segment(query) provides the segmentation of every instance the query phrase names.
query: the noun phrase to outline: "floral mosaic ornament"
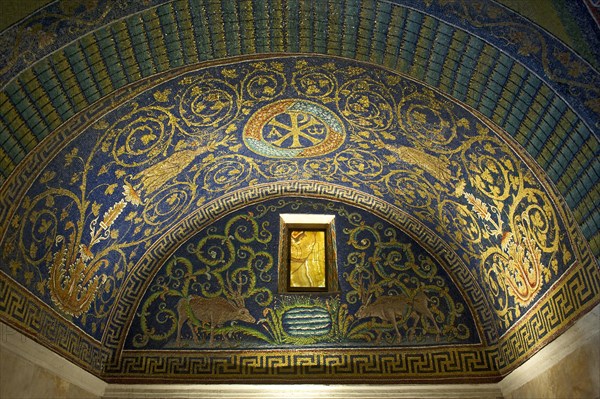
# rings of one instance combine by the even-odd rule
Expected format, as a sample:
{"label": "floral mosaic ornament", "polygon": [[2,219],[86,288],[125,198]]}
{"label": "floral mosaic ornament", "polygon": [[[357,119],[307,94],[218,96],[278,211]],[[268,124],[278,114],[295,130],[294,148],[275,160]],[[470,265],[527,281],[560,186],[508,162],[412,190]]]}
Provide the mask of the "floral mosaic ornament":
{"label": "floral mosaic ornament", "polygon": [[[98,216],[89,223],[90,239],[89,244],[80,243],[78,249],[74,248],[74,244],[77,240],[78,233],[74,225],[66,225],[74,230],[69,237],[69,243],[65,243],[65,236],[57,235],[55,241],[59,248],[53,256],[52,263],[49,269],[50,278],[48,284],[51,297],[54,303],[65,313],[75,316],[79,316],[86,312],[95,298],[99,285],[107,283],[107,276],[100,271],[109,269],[109,260],[105,258],[106,252],[95,255],[92,251],[95,245],[110,237],[115,238],[118,234],[111,231],[112,226],[123,212],[128,204],[136,206],[141,204],[140,199],[127,183],[124,187],[124,198],[110,207],[101,218]],[[91,212],[98,213],[98,207]]]}
{"label": "floral mosaic ornament", "polygon": [[[594,219],[599,113],[596,32],[581,19],[584,3],[570,1],[560,14],[581,27],[584,40],[568,29],[575,51],[497,2],[468,0],[281,2],[70,0],[54,2],[1,35],[2,124],[0,221],[0,313],[5,321],[106,380],[232,380],[282,378],[376,381],[449,378],[481,381],[507,374],[599,302],[598,221]],[[366,222],[348,246],[357,254],[344,260],[361,273],[341,276],[345,284],[339,296],[272,297],[270,304],[259,304],[249,291],[253,286],[240,269],[246,259],[237,258],[213,285],[223,292],[211,298],[191,280],[187,295],[147,291],[167,267],[165,259],[211,222],[220,229],[233,217],[275,197],[284,200],[306,199],[359,208]],[[437,275],[447,274],[448,293],[422,269],[419,246],[399,247],[400,240],[374,225],[371,212],[399,227],[436,256]],[[184,252],[171,271],[185,270],[184,256],[193,260],[191,270],[213,259]],[[256,116],[270,116],[249,142],[248,122]],[[245,255],[246,235],[221,237]],[[282,104],[291,105],[275,116],[268,113]],[[272,287],[258,276],[255,287]],[[474,316],[474,329],[460,318]],[[158,297],[141,313],[151,293]],[[258,227],[259,235],[277,231]],[[394,247],[398,256],[383,256]],[[456,310],[464,302],[469,311]]]}
{"label": "floral mosaic ornament", "polygon": [[[468,267],[488,294],[485,299],[496,316],[500,335],[509,329],[578,257],[571,240],[559,234],[565,223],[550,192],[501,135],[467,109],[436,92],[393,72],[346,60],[299,56],[259,60],[237,61],[186,72],[141,93],[93,123],[65,147],[32,184],[10,220],[13,230],[4,238],[2,257],[6,273],[99,340],[111,319],[111,308],[119,300],[122,282],[138,268],[146,250],[204,205],[263,183],[313,181],[353,188],[412,214],[424,230],[437,233]],[[434,327],[424,309],[410,323]],[[387,293],[415,298],[417,285]],[[424,295],[445,296],[426,284]],[[83,295],[73,294],[79,286]]]}
{"label": "floral mosaic ornament", "polygon": [[[400,231],[383,221],[374,219],[366,211],[335,203],[299,199],[270,201],[244,209],[197,234],[172,256],[154,278],[132,322],[127,345],[133,349],[180,348],[184,349],[309,346],[344,346],[359,342],[375,346],[463,342],[480,342],[468,306],[442,268],[414,242]],[[305,294],[277,294],[277,268],[273,266],[277,255],[277,238],[270,233],[271,226],[279,226],[278,213],[295,212],[320,212],[324,211],[336,213],[337,242],[348,243],[338,247],[338,260],[342,273],[339,293],[313,296]],[[387,310],[398,309],[393,318],[388,316]]]}

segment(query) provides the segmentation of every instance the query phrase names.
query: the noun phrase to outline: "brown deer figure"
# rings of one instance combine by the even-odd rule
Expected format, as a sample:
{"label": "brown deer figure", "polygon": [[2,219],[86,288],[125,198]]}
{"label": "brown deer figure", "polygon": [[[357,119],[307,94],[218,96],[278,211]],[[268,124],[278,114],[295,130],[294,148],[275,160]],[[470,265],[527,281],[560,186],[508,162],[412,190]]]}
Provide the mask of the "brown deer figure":
{"label": "brown deer figure", "polygon": [[[256,320],[245,307],[244,300],[242,293],[242,279],[241,274],[237,285],[237,290],[233,288],[228,275],[226,281],[227,281],[226,294],[234,300],[230,300],[222,297],[206,298],[194,295],[180,299],[177,306],[178,316],[178,326],[176,342],[178,346],[181,346],[181,329],[183,324],[187,322],[192,334],[195,343],[199,344],[194,325],[194,321],[190,316],[190,312],[196,320],[200,321],[201,327],[208,325],[210,329],[210,333],[209,346],[212,347],[214,343],[214,329],[223,326],[226,322],[238,320],[254,324]],[[223,335],[224,341],[228,339]]]}
{"label": "brown deer figure", "polygon": [[[402,337],[398,328],[398,322],[403,321],[404,322],[411,312],[410,298],[403,294],[398,295],[394,295],[382,296],[376,299],[373,303],[365,302],[359,309],[356,314],[356,317],[360,319],[370,317],[378,318],[388,323],[392,324],[396,332],[398,338],[398,342],[401,342]],[[377,341],[379,341],[381,336],[380,332]]]}
{"label": "brown deer figure", "polygon": [[409,330],[409,339],[413,339],[416,327],[420,320],[425,328],[424,320],[430,321],[437,333],[436,337],[436,341],[439,341],[439,337],[441,332],[436,322],[434,317],[429,308],[429,299],[425,293],[423,286],[416,288],[413,293],[412,298],[412,310],[411,317],[415,319],[413,326]]}
{"label": "brown deer figure", "polygon": [[[401,342],[402,337],[398,328],[398,322],[402,322],[405,328],[409,318],[415,319],[412,327],[408,328],[409,334],[409,339],[413,340],[416,327],[420,320],[423,325],[425,319],[430,321],[433,325],[437,333],[436,341],[439,341],[439,336],[441,332],[429,307],[429,299],[425,293],[423,285],[417,288],[410,296],[403,293],[395,295],[380,296],[372,303],[370,303],[373,293],[377,291],[374,281],[374,276],[370,274],[368,287],[360,286],[358,290],[360,298],[363,303],[355,315],[359,319],[371,317],[378,318],[385,322],[392,324],[398,337],[398,342]],[[376,340],[380,341],[381,332]]]}
{"label": "brown deer figure", "polygon": [[188,323],[195,343],[200,344],[193,325],[193,321],[189,316],[188,310],[192,315],[204,325],[208,325],[210,329],[210,335],[209,346],[212,347],[214,343],[214,329],[220,327],[225,323],[230,321],[239,320],[251,323],[256,321],[246,308],[236,306],[226,299],[221,297],[207,298],[193,295],[188,298],[183,298],[178,302],[177,309],[179,318],[176,343],[181,347],[181,329],[184,323]]}

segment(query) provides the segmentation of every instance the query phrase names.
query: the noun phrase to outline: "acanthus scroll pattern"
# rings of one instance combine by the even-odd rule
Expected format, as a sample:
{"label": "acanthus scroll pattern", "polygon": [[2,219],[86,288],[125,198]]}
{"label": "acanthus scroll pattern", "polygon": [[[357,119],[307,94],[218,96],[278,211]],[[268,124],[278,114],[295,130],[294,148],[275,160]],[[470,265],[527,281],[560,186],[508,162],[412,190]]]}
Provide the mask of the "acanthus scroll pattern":
{"label": "acanthus scroll pattern", "polygon": [[[446,97],[394,73],[347,61],[287,56],[278,60],[242,61],[186,73],[143,93],[99,120],[66,147],[34,184],[10,222],[15,232],[4,239],[3,256],[9,274],[65,313],[82,316],[77,322],[98,334],[120,283],[150,243],[199,206],[241,188],[264,182],[314,180],[352,187],[401,208],[442,237],[493,294],[488,297],[506,329],[574,259],[569,240],[558,235],[562,223],[548,194],[515,152],[482,121]],[[85,295],[74,300],[72,284],[88,287]],[[261,135],[254,137],[251,124],[260,120]],[[416,286],[407,288],[406,294],[415,292]],[[517,281],[511,286],[508,276]]]}
{"label": "acanthus scroll pattern", "polygon": [[[263,347],[267,348],[318,345],[344,345],[360,342],[375,346],[459,342],[474,342],[478,340],[467,306],[436,261],[426,254],[397,229],[377,220],[370,228],[363,211],[337,203],[296,199],[269,201],[243,209],[223,220],[222,224],[209,227],[197,234],[187,242],[186,246],[173,255],[158,273],[141,303],[131,326],[127,346],[138,349],[177,348],[181,350],[211,348]],[[336,239],[349,244],[340,248],[340,263],[344,272],[341,284],[342,293],[314,296],[298,293],[277,294],[277,268],[273,266],[277,251],[276,238],[270,232],[270,227],[277,224],[278,213],[305,212],[334,212],[344,227]],[[377,310],[377,301],[399,308],[393,318]],[[369,303],[374,293],[378,300]]]}

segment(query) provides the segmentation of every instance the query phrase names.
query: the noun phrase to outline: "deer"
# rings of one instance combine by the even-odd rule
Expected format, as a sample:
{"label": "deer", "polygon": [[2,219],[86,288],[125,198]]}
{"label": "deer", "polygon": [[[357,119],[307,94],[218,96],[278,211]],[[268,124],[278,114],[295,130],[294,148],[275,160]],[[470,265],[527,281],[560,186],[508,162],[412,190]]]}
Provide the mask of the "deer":
{"label": "deer", "polygon": [[[404,294],[400,294],[398,295],[394,295],[382,296],[376,299],[373,303],[369,303],[370,299],[361,306],[355,316],[360,319],[370,317],[378,318],[393,325],[398,338],[398,342],[402,342],[402,337],[398,328],[398,321],[406,321],[406,317],[411,313],[410,299]],[[376,340],[379,341],[381,336],[381,332]]]}
{"label": "deer", "polygon": [[[378,290],[374,281],[374,274],[371,272],[367,272],[369,278],[367,287],[361,282],[357,290],[362,304],[355,315],[358,319],[369,318],[377,318],[392,325],[396,333],[399,342],[402,342],[402,336],[398,328],[398,322],[401,321],[404,323],[411,312],[411,307],[410,298],[403,293],[396,295],[380,296],[371,304],[373,293],[377,293]],[[381,332],[378,333],[377,342],[379,342],[381,337]]]}
{"label": "deer", "polygon": [[[414,319],[413,326],[408,329],[409,333],[409,339],[413,338],[416,327],[419,321],[423,322],[424,318],[432,322],[434,327],[437,332],[436,340],[439,340],[440,330],[433,315],[428,307],[429,299],[424,292],[423,286],[416,289],[411,296],[404,293],[394,295],[380,296],[372,304],[371,301],[373,288],[373,276],[371,273],[368,288],[361,285],[358,291],[360,298],[363,303],[355,315],[358,319],[369,318],[367,317],[377,318],[392,325],[397,335],[398,342],[402,342],[402,336],[398,328],[398,322],[403,322],[404,327],[410,318]],[[376,340],[379,341],[381,336],[381,332]]]}
{"label": "deer", "polygon": [[[235,299],[231,300],[221,297],[206,298],[196,295],[191,295],[186,298],[180,299],[177,305],[178,319],[178,323],[176,343],[181,347],[181,330],[186,321],[192,333],[195,345],[199,343],[194,326],[194,320],[190,317],[190,313],[196,320],[200,321],[202,327],[208,325],[210,329],[209,347],[213,347],[214,341],[214,330],[228,322],[238,320],[249,323],[255,323],[256,319],[252,316],[244,304],[244,300],[241,295],[241,280],[237,291],[232,291],[231,282],[227,281],[228,286],[230,290],[229,293]],[[223,335],[224,341],[228,339]]]}
{"label": "deer", "polygon": [[415,320],[413,326],[410,328],[409,339],[412,339],[418,322],[424,323],[424,320],[429,320],[432,324],[437,333],[436,337],[436,341],[439,341],[439,336],[441,332],[430,309],[428,305],[430,301],[424,291],[424,285],[419,286],[413,293],[412,298],[412,308],[413,310],[411,315]]}

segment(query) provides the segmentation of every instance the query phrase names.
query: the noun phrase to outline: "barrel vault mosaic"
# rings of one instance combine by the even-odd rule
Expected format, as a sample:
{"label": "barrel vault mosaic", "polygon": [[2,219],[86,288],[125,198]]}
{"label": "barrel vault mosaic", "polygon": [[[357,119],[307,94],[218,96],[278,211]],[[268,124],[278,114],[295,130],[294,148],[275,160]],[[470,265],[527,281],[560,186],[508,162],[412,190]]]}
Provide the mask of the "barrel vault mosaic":
{"label": "barrel vault mosaic", "polygon": [[[598,232],[583,228],[561,186],[519,140],[523,130],[508,127],[518,107],[501,117],[486,99],[475,103],[435,83],[433,78],[374,57],[368,60],[346,54],[318,54],[316,43],[280,55],[278,49],[220,54],[219,32],[208,43],[197,26],[195,45],[212,45],[213,62],[188,53],[186,62],[144,72],[122,85],[113,83],[92,95],[81,79],[67,91],[63,78],[48,103],[36,102],[24,74],[44,86],[55,78],[43,72],[44,62],[37,63],[4,86],[2,115],[5,155],[10,141],[33,136],[28,154],[4,158],[0,258],[0,312],[1,318],[107,381],[372,381],[391,382],[414,381],[497,381],[594,306],[600,299],[600,275],[591,240]],[[329,292],[289,291],[281,287],[284,240],[280,226],[281,214],[326,215],[333,217],[331,232],[335,288]],[[584,89],[571,110],[532,70],[522,92],[546,102],[545,112],[560,108],[589,143],[580,147],[584,158],[598,153],[589,104],[593,89]],[[165,27],[171,11],[188,12],[201,19],[226,3],[170,2],[149,11],[122,8],[129,33],[135,37],[132,20],[153,11]],[[94,18],[110,25],[119,8],[100,2]],[[265,45],[257,28],[238,40],[243,44]],[[258,12],[261,2],[244,2],[225,12]],[[293,255],[298,268],[305,264],[314,247],[309,245]],[[29,60],[13,56],[2,71],[4,77]],[[377,2],[359,9],[363,22],[369,9],[383,16],[384,7]],[[89,33],[80,22],[82,40],[100,40],[101,32]],[[89,74],[98,85],[117,69]],[[80,67],[73,52],[64,67],[77,74]],[[399,19],[406,10],[398,3],[386,12]],[[172,56],[150,47],[155,63]],[[289,2],[283,10],[314,6]],[[53,73],[68,73],[52,60]],[[47,57],[71,51],[67,45]],[[29,93],[20,101],[17,87]],[[62,95],[70,105],[57,106]]]}

